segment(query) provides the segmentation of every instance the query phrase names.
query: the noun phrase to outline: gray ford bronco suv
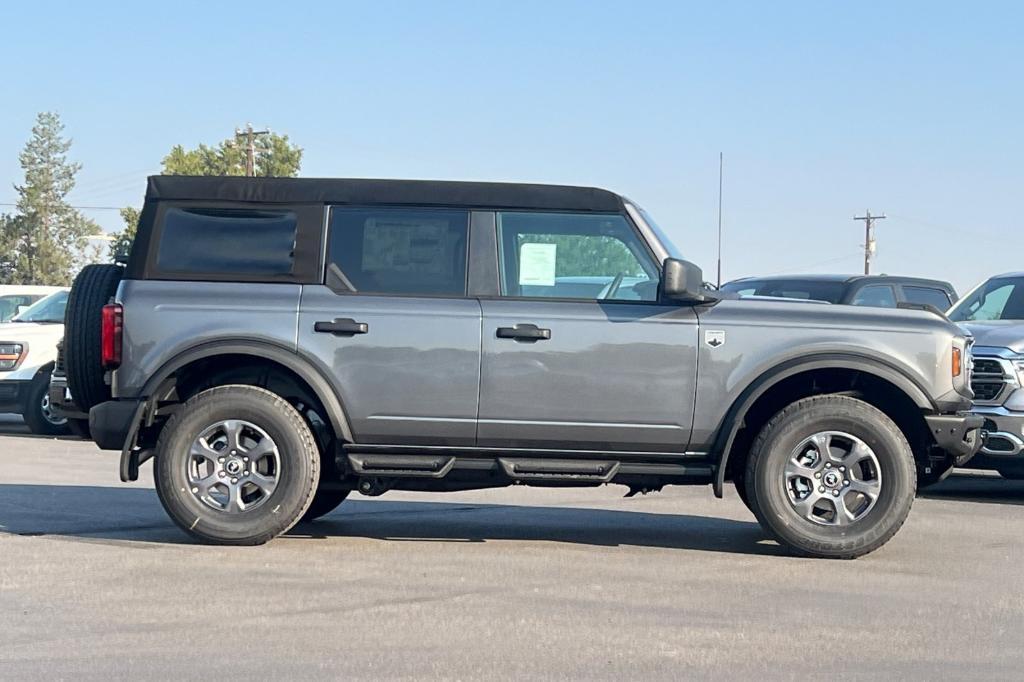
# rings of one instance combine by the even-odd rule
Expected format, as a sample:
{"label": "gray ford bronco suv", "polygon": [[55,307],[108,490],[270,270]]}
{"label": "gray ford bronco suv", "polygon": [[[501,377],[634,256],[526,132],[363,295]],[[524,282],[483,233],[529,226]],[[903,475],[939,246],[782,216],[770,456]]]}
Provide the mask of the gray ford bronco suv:
{"label": "gray ford bronco suv", "polygon": [[965,334],[945,318],[928,312],[741,300],[704,289],[700,270],[681,255],[644,211],[623,196],[593,188],[514,184],[408,181],[152,177],[127,266],[90,266],[77,277],[69,301],[62,368],[72,399],[89,417],[91,436],[101,448],[122,451],[121,479],[134,481],[143,462],[153,459],[158,496],[174,523],[201,541],[257,545],[334,509],[353,491],[376,496],[391,490],[451,491],[511,485],[592,486],[615,482],[642,494],[678,484],[710,485],[719,498],[730,481],[766,531],[798,554],[849,559],[874,550],[898,532],[910,509],[919,476],[939,476],[980,448],[980,418],[970,416],[970,344]]}

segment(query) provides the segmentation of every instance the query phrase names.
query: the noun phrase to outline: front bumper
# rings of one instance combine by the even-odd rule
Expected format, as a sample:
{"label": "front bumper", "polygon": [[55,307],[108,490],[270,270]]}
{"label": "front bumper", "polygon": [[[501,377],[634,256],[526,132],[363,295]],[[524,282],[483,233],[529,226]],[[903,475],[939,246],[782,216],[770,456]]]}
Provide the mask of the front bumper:
{"label": "front bumper", "polygon": [[978,454],[970,462],[970,468],[998,469],[1010,466],[1024,466],[1024,412],[1013,412],[1000,407],[976,408],[973,413],[983,420],[983,427],[987,433],[986,442]]}
{"label": "front bumper", "polygon": [[961,466],[973,458],[983,445],[984,441],[982,428],[984,424],[984,418],[978,415],[967,413],[926,415],[925,419],[931,433],[939,447],[949,453],[954,457],[956,465]]}
{"label": "front bumper", "polygon": [[0,380],[0,413],[22,413],[31,384],[31,380],[8,380]]}

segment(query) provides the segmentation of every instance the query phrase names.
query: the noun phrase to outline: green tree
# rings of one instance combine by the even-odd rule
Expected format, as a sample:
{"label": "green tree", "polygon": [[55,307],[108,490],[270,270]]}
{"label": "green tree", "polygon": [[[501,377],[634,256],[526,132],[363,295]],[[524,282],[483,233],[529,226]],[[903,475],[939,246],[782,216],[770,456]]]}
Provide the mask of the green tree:
{"label": "green tree", "polygon": [[66,198],[75,185],[75,178],[81,166],[68,160],[67,155],[72,141],[61,136],[64,127],[57,113],[43,112],[38,115],[30,139],[18,158],[25,175],[24,184],[14,186],[18,195],[16,213],[0,221],[0,245],[4,250],[4,265],[0,266],[0,275],[6,282],[24,284],[69,285],[73,276],[78,257],[86,246],[86,236],[99,230],[97,225],[70,206]]}
{"label": "green tree", "polygon": [[116,259],[119,255],[128,253],[136,234],[140,216],[140,211],[133,207],[125,207],[119,210],[124,226],[122,230],[113,234],[109,247],[110,260]]}
{"label": "green tree", "polygon": [[[195,149],[187,150],[181,145],[174,146],[162,162],[162,174],[170,175],[244,176],[246,167],[246,146],[244,140],[232,137],[212,146],[201,144]],[[288,136],[271,133],[255,137],[255,175],[261,177],[296,177],[299,172],[303,150],[290,142]]]}

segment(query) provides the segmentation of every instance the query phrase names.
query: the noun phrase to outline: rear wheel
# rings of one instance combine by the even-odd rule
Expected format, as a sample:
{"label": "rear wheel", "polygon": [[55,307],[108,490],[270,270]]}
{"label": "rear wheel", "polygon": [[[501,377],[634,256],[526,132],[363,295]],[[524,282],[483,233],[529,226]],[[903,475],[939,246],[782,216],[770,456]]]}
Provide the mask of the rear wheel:
{"label": "rear wheel", "polygon": [[869,553],[886,543],[899,530],[909,513],[916,489],[916,467],[909,444],[897,425],[877,408],[854,398],[830,395],[807,398],[788,406],[765,425],[752,446],[746,472],[748,496],[760,524],[781,543],[802,555],[826,558],[853,558]]}
{"label": "rear wheel", "polygon": [[292,405],[274,393],[252,386],[232,385],[208,389],[188,399],[162,429],[156,448],[155,479],[159,498],[172,520],[190,535],[205,542],[238,545],[261,544],[287,531],[305,514],[312,502],[320,476],[320,454],[308,425]]}
{"label": "rear wheel", "polygon": [[23,418],[32,433],[40,435],[63,435],[68,433],[67,419],[55,410],[49,399],[50,371],[38,373],[31,383],[23,407]]}

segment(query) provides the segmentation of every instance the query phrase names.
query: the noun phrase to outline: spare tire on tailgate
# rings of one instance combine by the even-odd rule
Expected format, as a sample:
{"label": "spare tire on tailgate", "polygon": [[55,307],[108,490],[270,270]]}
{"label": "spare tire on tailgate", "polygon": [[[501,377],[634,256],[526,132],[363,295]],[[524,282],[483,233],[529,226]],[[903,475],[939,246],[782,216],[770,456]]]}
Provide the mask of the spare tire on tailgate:
{"label": "spare tire on tailgate", "polygon": [[101,358],[101,337],[102,307],[111,301],[122,278],[123,270],[122,266],[107,264],[86,265],[75,279],[69,296],[65,317],[64,358],[68,387],[75,403],[80,409],[87,412],[94,406],[111,399],[110,387],[104,379],[105,373]]}

